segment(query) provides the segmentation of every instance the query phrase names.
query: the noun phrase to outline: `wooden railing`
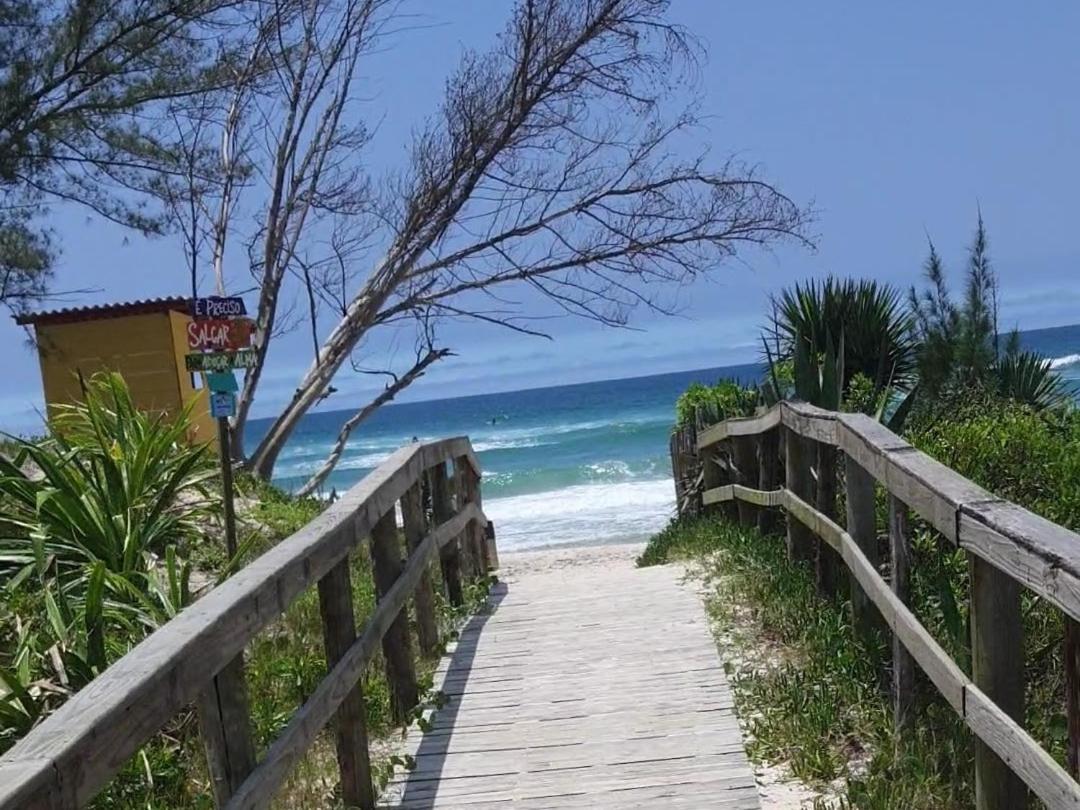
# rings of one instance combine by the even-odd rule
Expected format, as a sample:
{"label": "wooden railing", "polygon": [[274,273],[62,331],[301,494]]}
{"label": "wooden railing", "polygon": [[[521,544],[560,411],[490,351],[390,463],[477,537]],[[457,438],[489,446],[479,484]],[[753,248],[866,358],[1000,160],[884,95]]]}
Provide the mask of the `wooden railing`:
{"label": "wooden railing", "polygon": [[[79,808],[89,802],[146,742],[184,708],[195,703],[217,806],[232,809],[265,807],[295,765],[329,721],[334,720],[344,805],[367,809],[375,807],[360,676],[381,643],[395,712],[403,718],[419,701],[406,603],[414,601],[419,650],[430,655],[439,646],[430,566],[438,555],[450,602],[462,603],[462,582],[498,566],[494,540],[480,506],[480,469],[467,437],[403,447],[304,528],[259,557],[152,634],[85,687],[0,759],[0,808]],[[260,760],[256,763],[244,678],[243,649],[257,633],[283,614],[298,596],[314,584],[318,586],[328,673]],[[348,554],[368,537],[378,604],[358,633],[354,621]],[[407,551],[404,565],[395,514],[400,500]],[[430,490],[435,526],[427,527],[423,488]]]}
{"label": "wooden railing", "polygon": [[[993,495],[918,450],[868,416],[828,412],[803,404],[786,402],[757,417],[725,421],[699,432],[697,442],[705,483],[703,505],[727,510],[732,519],[769,529],[779,507],[788,514],[786,543],[791,558],[813,560],[820,590],[835,591],[842,561],[850,575],[853,622],[862,634],[886,630],[892,634],[894,719],[901,737],[910,731],[914,712],[914,665],[918,666],[976,737],[975,785],[978,810],[1015,810],[1026,805],[1026,786],[1050,808],[1080,808],[1080,785],[1020,726],[1024,718],[1024,655],[1020,586],[1026,587],[1065,613],[1066,709],[1069,733],[1069,766],[1075,772],[1080,736],[1080,624],[1080,536]],[[951,542],[968,552],[970,563],[970,613],[971,675],[967,674],[930,635],[910,609],[910,508]],[[881,484],[888,494],[889,560],[879,559],[874,482]],[[843,458],[847,528],[837,523],[837,464]],[[881,575],[888,562],[889,581]]]}

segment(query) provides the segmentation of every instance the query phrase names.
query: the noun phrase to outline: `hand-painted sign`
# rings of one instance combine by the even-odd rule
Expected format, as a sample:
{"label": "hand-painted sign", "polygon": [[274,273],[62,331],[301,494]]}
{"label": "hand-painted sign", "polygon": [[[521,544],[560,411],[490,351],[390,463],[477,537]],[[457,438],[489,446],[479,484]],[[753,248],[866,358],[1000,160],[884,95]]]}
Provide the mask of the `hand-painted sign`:
{"label": "hand-painted sign", "polygon": [[220,393],[212,393],[210,397],[210,413],[213,418],[227,418],[235,415],[236,405],[236,398],[234,394],[230,393],[218,392]]}
{"label": "hand-painted sign", "polygon": [[197,298],[192,301],[192,314],[196,319],[203,318],[217,319],[243,316],[247,314],[243,299],[239,297],[225,297],[211,296],[213,297]]}
{"label": "hand-painted sign", "polygon": [[256,364],[256,353],[252,350],[243,350],[235,352],[192,353],[185,356],[186,371],[193,372],[225,371],[236,368],[253,368]]}
{"label": "hand-painted sign", "polygon": [[208,372],[206,375],[208,389],[213,393],[234,393],[239,390],[238,383],[235,376],[231,370],[220,372]]}
{"label": "hand-painted sign", "polygon": [[218,319],[192,320],[187,325],[187,340],[189,348],[201,350],[236,350],[250,347],[252,334],[254,330],[254,322],[244,317],[230,320]]}

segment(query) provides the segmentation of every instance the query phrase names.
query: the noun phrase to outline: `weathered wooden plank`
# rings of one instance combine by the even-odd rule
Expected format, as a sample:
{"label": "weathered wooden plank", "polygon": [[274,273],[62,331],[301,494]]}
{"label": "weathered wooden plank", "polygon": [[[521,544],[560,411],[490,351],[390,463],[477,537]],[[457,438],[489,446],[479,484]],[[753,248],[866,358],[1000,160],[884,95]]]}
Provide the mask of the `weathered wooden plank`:
{"label": "weathered wooden plank", "polygon": [[[876,520],[875,485],[873,477],[851,456],[845,454],[846,519],[848,532],[872,567],[877,570],[880,564],[877,539]],[[852,577],[851,588],[851,604],[853,624],[860,635],[866,639],[881,632],[883,628],[880,615],[861,586]]]}
{"label": "weathered wooden plank", "polygon": [[706,428],[698,433],[697,446],[700,451],[717,443],[736,436],[752,436],[768,431],[779,426],[781,422],[781,406],[775,406],[764,413],[753,417],[729,419]]}
{"label": "weathered wooden plank", "polygon": [[227,805],[227,810],[253,810],[266,807],[291,770],[310,748],[316,737],[331,719],[342,702],[351,694],[383,637],[415,588],[420,576],[440,549],[459,533],[469,520],[481,518],[475,506],[471,504],[461,513],[435,528],[411,556],[407,566],[375,608],[357,639],[334,665],[270,747],[262,760]]}
{"label": "weathered wooden plank", "polygon": [[499,569],[500,565],[494,522],[490,520],[486,524],[484,532],[485,556],[489,571],[494,571]]}
{"label": "weathered wooden plank", "polygon": [[[465,532],[462,539],[463,545],[469,549],[469,555],[473,568],[472,574],[474,578],[486,575],[488,568],[485,551],[484,534],[483,527],[476,523],[470,523]],[[462,494],[461,503],[475,503],[478,507],[482,507],[482,501],[480,485],[480,478],[467,464],[456,464],[461,470]]]}
{"label": "weathered wooden plank", "polygon": [[[1022,720],[1024,708],[1024,659],[1023,630],[1019,584],[981,558],[972,556],[970,560],[972,681],[985,696],[993,701],[1002,713],[1017,721]],[[1005,764],[989,741],[979,737],[976,741],[975,760],[975,796],[977,810],[1009,810],[1026,805],[1026,789],[1018,775]]]}
{"label": "weathered wooden plank", "polygon": [[14,795],[55,795],[58,806],[75,808],[86,804],[150,736],[186,705],[192,704],[207,685],[258,631],[277,618],[299,594],[319,580],[367,535],[376,515],[383,515],[428,466],[463,454],[475,463],[467,438],[462,437],[428,444],[413,444],[399,450],[304,528],[265,553],[151,635],[83,689],[0,759],[4,764],[48,760],[54,763],[56,772],[71,775],[59,782],[42,770],[23,770],[30,782],[10,780],[0,785],[0,807]]}
{"label": "weathered wooden plank", "polygon": [[1070,774],[1075,778],[1080,774],[1080,623],[1068,616],[1064,616],[1065,629],[1063,649],[1065,678],[1067,734],[1067,765]]}
{"label": "weathered wooden plank", "polygon": [[958,514],[962,505],[989,502],[998,500],[988,492],[934,459],[918,451],[897,451],[888,453],[885,481],[886,488],[931,524],[946,537],[955,543],[957,539]]}
{"label": "weathered wooden plank", "polygon": [[884,483],[886,480],[889,454],[915,451],[912,446],[876,420],[864,414],[837,414],[837,439],[839,449],[852,458],[878,481]]}
{"label": "weathered wooden plank", "polygon": [[837,445],[837,414],[802,402],[783,401],[780,405],[782,412],[782,424],[804,438],[832,446]]}
{"label": "weathered wooden plank", "polygon": [[[339,767],[342,800],[346,806],[367,810],[374,810],[375,795],[371,772],[362,681],[358,680],[342,701],[334,717],[337,759]],[[318,588],[325,650],[329,670],[343,658],[357,638],[348,558],[339,563],[319,581]]]}
{"label": "weathered wooden plank", "polygon": [[[403,605],[382,638],[382,645],[387,681],[390,688],[392,715],[398,723],[404,722],[419,701],[419,692],[413,656],[412,639],[407,613]],[[373,567],[373,577],[377,596],[381,601],[390,593],[403,571],[401,549],[394,512],[391,508],[374,526],[371,533],[371,555]]]}
{"label": "weathered wooden plank", "polygon": [[[1020,777],[1021,785],[1026,783],[1044,803],[1048,810],[1077,810],[1080,806],[1080,787],[1058,763],[1030,737],[1020,725],[973,684],[966,688],[966,708],[965,721],[970,729],[993,750],[1000,761],[1008,763],[1008,767]],[[1025,806],[1022,795],[1011,804],[989,805],[1011,810]]]}
{"label": "weathered wooden plank", "polygon": [[[906,504],[889,494],[888,505],[891,586],[894,593],[905,606],[911,607],[911,535]],[[903,739],[914,725],[915,697],[915,662],[899,638],[894,633],[892,641],[893,673],[892,693],[894,718],[894,725],[898,733],[898,739]]]}
{"label": "weathered wooden plank", "polygon": [[202,692],[197,702],[200,735],[203,745],[216,806],[222,808],[255,767],[255,754],[252,736],[243,657],[241,653],[215,676],[208,687]]}
{"label": "weathered wooden plank", "polygon": [[[773,428],[760,434],[759,457],[759,472],[758,489],[767,491],[779,489],[782,485],[781,474],[780,441],[780,428]],[[778,532],[780,523],[780,514],[774,509],[760,509],[758,516],[758,528],[761,533],[767,535]]]}
{"label": "weathered wooden plank", "polygon": [[[816,443],[816,483],[815,490],[816,508],[824,515],[833,520],[837,518],[837,451],[835,447],[821,443]],[[840,561],[835,550],[826,543],[815,542],[815,564],[816,582],[819,593],[827,597],[832,597],[838,592],[840,583]]]}
{"label": "weathered wooden plank", "polygon": [[734,497],[732,484],[727,484],[704,490],[702,498],[704,505],[712,505],[731,501]]}
{"label": "weathered wooden plank", "polygon": [[[439,643],[433,585],[430,570],[425,570],[420,577],[413,598],[414,609],[416,617],[418,646],[422,656],[431,657],[439,652]],[[424,507],[422,484],[418,479],[406,492],[401,499],[401,507],[406,547],[410,555],[419,547],[427,533],[427,519]]]}
{"label": "weathered wooden plank", "polygon": [[[800,498],[812,499],[813,484],[810,474],[810,442],[799,435],[797,431],[787,427],[785,437],[786,450],[785,457],[785,488]],[[789,514],[787,521],[787,549],[789,560],[812,560],[814,556],[814,536],[801,521],[791,519]]]}
{"label": "weathered wooden plank", "polygon": [[791,515],[810,527],[827,542],[838,550],[860,585],[877,607],[884,619],[908,650],[942,695],[958,714],[963,714],[963,688],[969,681],[963,672],[922,626],[914,615],[896,596],[863,554],[853,539],[840,527],[793,494],[785,491],[786,507]]}
{"label": "weathered wooden plank", "polygon": [[[439,555],[443,582],[447,592],[447,599],[452,605],[459,606],[464,603],[460,548],[459,539],[455,538],[444,547]],[[440,463],[428,469],[429,483],[432,494],[433,519],[438,523],[444,523],[454,513],[450,480],[445,463]]]}
{"label": "weathered wooden plank", "polygon": [[[758,465],[757,440],[756,436],[737,436],[732,439],[735,470],[734,483],[740,484],[747,487],[757,487],[759,475]],[[759,510],[754,503],[747,500],[738,500],[738,514],[740,523],[744,526],[749,526],[757,524]]]}
{"label": "weathered wooden plank", "polygon": [[980,557],[1044,598],[1075,619],[1080,620],[1080,534],[1061,527],[1019,506],[1001,501],[964,505],[959,516],[960,547]]}

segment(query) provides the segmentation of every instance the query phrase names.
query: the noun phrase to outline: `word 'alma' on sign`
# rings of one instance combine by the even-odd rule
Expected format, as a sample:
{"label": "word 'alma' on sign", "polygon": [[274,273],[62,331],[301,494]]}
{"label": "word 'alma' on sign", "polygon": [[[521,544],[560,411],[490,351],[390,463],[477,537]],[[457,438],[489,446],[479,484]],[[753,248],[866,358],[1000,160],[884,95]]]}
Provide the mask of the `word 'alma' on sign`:
{"label": "word 'alma' on sign", "polygon": [[196,298],[192,300],[192,315],[196,318],[227,318],[245,316],[247,312],[243,299],[239,297],[228,297],[210,296],[212,297]]}
{"label": "word 'alma' on sign", "polygon": [[240,350],[242,351],[230,352],[193,353],[185,355],[186,371],[193,372],[222,371],[239,368],[253,368],[256,364],[256,352],[252,350]]}
{"label": "word 'alma' on sign", "polygon": [[189,348],[204,350],[233,350],[247,348],[251,345],[251,339],[254,328],[254,322],[245,318],[239,318],[232,320],[214,319],[190,321],[187,325],[187,340]]}

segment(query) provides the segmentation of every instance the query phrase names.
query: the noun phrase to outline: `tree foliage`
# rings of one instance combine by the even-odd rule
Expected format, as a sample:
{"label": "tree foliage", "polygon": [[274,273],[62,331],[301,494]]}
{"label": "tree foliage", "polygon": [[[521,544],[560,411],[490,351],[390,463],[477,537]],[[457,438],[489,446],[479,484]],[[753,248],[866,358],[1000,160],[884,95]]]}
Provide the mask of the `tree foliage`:
{"label": "tree foliage", "polygon": [[228,15],[240,0],[73,0],[0,0],[0,302],[21,309],[45,295],[57,246],[48,227],[41,223],[51,203],[62,200],[89,207],[104,217],[150,234],[163,231],[167,224],[147,202],[146,192],[162,175],[177,171],[173,120],[168,107],[209,91],[219,84],[235,54],[219,38],[235,19]]}
{"label": "tree foliage", "polygon": [[931,402],[950,391],[970,388],[994,392],[1003,397],[1037,408],[1057,407],[1067,401],[1068,395],[1059,377],[1053,370],[1049,361],[1021,349],[1017,332],[1013,329],[1003,344],[999,332],[999,281],[990,261],[987,231],[980,211],[974,236],[968,252],[963,299],[958,303],[953,300],[946,281],[943,263],[932,241],[924,268],[926,284],[921,290],[912,285],[908,298],[919,346],[917,365],[922,394]]}

